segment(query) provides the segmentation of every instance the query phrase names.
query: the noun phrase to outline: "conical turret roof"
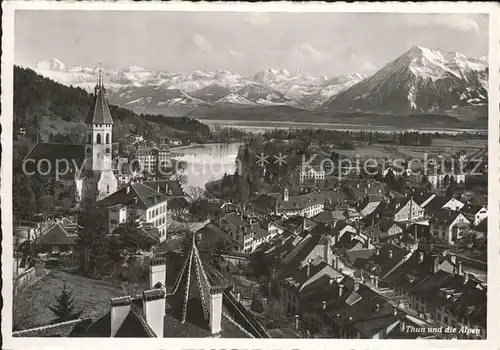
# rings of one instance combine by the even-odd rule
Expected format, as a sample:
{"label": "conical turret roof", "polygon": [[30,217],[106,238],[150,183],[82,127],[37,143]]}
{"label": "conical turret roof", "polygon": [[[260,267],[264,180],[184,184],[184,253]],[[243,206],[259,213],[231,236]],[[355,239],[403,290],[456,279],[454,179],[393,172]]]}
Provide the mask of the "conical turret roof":
{"label": "conical turret roof", "polygon": [[209,318],[210,292],[211,286],[209,279],[202,262],[195,241],[195,233],[193,237],[191,249],[184,263],[182,270],[178,276],[173,289],[169,296],[174,314],[182,323],[189,322],[204,327],[208,327]]}
{"label": "conical turret roof", "polygon": [[109,108],[105,95],[105,90],[100,77],[99,81],[95,88],[92,106],[89,110],[87,117],[85,121],[86,124],[113,124],[113,120]]}

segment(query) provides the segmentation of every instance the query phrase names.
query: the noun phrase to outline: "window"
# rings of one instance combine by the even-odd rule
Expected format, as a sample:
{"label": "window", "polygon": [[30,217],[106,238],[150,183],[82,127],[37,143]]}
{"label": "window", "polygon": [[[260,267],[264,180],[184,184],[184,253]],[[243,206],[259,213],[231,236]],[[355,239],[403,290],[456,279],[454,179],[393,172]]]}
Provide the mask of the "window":
{"label": "window", "polygon": [[106,189],[106,190],[109,195],[110,189],[109,184],[108,186],[107,184]]}
{"label": "window", "polygon": [[97,135],[97,139],[96,143],[99,144],[101,144],[101,135],[99,132]]}
{"label": "window", "polygon": [[108,134],[106,134],[106,144],[109,144],[110,142],[110,135]]}

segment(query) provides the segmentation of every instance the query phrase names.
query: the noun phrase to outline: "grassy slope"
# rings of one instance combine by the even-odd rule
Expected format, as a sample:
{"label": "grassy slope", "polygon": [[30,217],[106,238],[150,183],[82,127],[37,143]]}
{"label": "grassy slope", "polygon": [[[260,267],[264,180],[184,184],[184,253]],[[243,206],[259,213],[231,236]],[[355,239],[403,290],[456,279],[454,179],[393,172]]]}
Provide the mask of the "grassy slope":
{"label": "grassy slope", "polygon": [[[25,289],[16,296],[19,300],[21,305],[26,306],[20,311],[31,316],[34,325],[43,325],[47,324],[53,320],[54,316],[48,308],[49,305],[54,305],[55,301],[55,295],[59,294],[63,284],[64,279],[67,278],[74,295],[76,304],[84,310],[82,316],[96,318],[104,314],[110,304],[110,299],[124,294],[121,289],[108,282],[90,279],[57,271],[50,271],[42,279]],[[14,314],[14,318],[21,316]]]}

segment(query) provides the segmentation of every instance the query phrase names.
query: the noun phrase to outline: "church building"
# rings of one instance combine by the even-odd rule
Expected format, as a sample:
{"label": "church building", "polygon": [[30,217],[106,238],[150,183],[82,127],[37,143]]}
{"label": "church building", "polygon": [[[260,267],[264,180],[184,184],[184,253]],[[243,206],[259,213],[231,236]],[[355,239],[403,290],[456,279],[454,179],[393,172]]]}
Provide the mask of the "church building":
{"label": "church building", "polygon": [[105,91],[102,80],[100,71],[98,81],[96,86],[92,104],[85,120],[85,139],[84,144],[42,143],[35,144],[24,159],[23,169],[27,175],[33,175],[37,172],[41,175],[55,177],[54,192],[60,191],[67,186],[75,185],[80,205],[87,204],[94,206],[96,201],[101,200],[117,190],[118,183],[112,168],[112,131],[113,121],[105,95]]}

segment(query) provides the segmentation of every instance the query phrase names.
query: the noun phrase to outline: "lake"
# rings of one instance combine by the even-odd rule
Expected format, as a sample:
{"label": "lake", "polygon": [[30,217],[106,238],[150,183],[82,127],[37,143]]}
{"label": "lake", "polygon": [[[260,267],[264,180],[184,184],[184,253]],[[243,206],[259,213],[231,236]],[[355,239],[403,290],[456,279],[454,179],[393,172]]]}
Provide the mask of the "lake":
{"label": "lake", "polygon": [[171,149],[171,157],[175,159],[187,162],[187,168],[185,172],[187,179],[186,187],[192,186],[205,188],[206,183],[223,177],[224,173],[230,174],[234,174],[236,167],[235,160],[241,143],[234,143],[230,144],[216,144],[196,145],[184,147],[180,147]]}

